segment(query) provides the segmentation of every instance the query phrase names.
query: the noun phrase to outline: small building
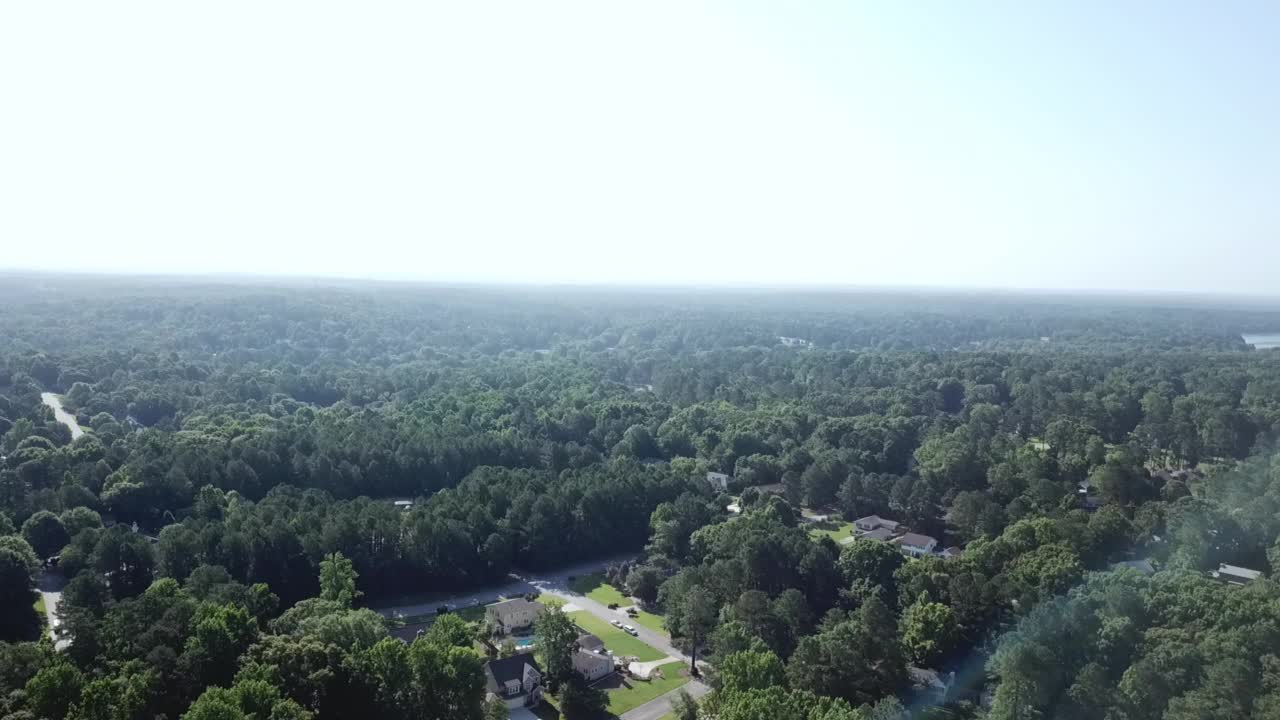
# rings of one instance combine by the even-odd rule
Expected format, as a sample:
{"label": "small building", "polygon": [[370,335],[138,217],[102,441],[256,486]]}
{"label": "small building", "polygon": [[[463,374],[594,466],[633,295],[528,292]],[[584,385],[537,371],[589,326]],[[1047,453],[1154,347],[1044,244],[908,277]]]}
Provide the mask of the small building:
{"label": "small building", "polygon": [[893,540],[904,554],[915,557],[919,557],[932,554],[938,543],[936,539],[929,536],[913,533],[907,533]]}
{"label": "small building", "polygon": [[898,530],[899,523],[895,521],[882,518],[876,515],[872,515],[855,520],[854,525],[857,530],[863,532],[870,532],[879,529],[885,529],[892,532]]}
{"label": "small building", "polygon": [[1211,571],[1210,575],[1215,579],[1228,584],[1239,585],[1247,585],[1262,577],[1262,572],[1242,567],[1225,564],[1220,564],[1216,571]]}
{"label": "small building", "polygon": [[412,508],[414,504],[412,500],[394,500],[393,505],[397,510],[406,511]]}
{"label": "small building", "polygon": [[572,667],[585,681],[592,682],[613,672],[615,668],[613,655],[605,651],[598,652],[581,649],[576,649],[571,658]]}
{"label": "small building", "polygon": [[591,652],[596,652],[604,649],[604,644],[602,640],[593,634],[589,633],[582,633],[577,640],[577,645],[579,649],[585,650]]}
{"label": "small building", "polygon": [[960,546],[952,546],[944,549],[937,554],[944,559],[952,559],[958,557],[962,554],[963,550]]}
{"label": "small building", "polygon": [[542,672],[532,652],[527,652],[504,658],[491,660],[485,663],[484,668],[487,694],[491,698],[501,699],[509,710],[537,705],[542,700]]}
{"label": "small building", "polygon": [[505,634],[509,634],[530,628],[546,609],[539,603],[529,601],[523,598],[515,598],[487,606],[485,613],[486,626],[491,630]]}
{"label": "small building", "polygon": [[732,481],[732,477],[724,473],[716,472],[708,472],[706,477],[707,482],[715,489],[722,491],[727,491],[729,483]]}
{"label": "small building", "polygon": [[862,534],[859,537],[866,539],[880,541],[884,542],[892,539],[894,535],[892,531],[882,527]]}

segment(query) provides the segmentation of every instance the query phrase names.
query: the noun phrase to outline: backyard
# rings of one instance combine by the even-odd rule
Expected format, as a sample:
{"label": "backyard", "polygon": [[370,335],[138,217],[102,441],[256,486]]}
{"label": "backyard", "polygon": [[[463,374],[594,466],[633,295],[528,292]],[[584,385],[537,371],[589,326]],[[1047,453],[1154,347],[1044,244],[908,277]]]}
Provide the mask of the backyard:
{"label": "backyard", "polygon": [[[664,677],[646,681],[637,680],[617,674],[604,678],[592,687],[605,692],[608,699],[607,717],[615,717],[657,698],[688,683],[690,679],[687,667],[681,662],[673,662],[660,666]],[[561,715],[558,709],[558,700],[548,695],[544,695],[544,702],[532,711],[542,720],[559,720]],[[675,716],[670,714],[663,716],[662,720],[667,720]]]}
{"label": "backyard", "polygon": [[831,537],[837,544],[843,540],[854,535],[854,526],[852,522],[832,520],[823,521],[811,523],[808,528],[810,536],[817,539],[823,536]]}

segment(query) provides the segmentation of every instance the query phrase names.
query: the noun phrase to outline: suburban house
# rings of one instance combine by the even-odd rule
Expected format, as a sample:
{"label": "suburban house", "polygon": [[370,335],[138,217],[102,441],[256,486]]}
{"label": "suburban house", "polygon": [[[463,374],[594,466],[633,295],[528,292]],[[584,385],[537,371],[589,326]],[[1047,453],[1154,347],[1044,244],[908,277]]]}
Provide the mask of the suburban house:
{"label": "suburban house", "polygon": [[1258,579],[1262,576],[1262,572],[1242,567],[1225,564],[1220,564],[1218,569],[1210,573],[1211,577],[1228,584],[1239,585],[1246,585]]}
{"label": "suburban house", "polygon": [[582,633],[578,638],[576,642],[579,649],[585,650],[591,652],[595,652],[604,650],[604,644],[602,640],[593,634],[589,633]]}
{"label": "suburban house", "polygon": [[521,708],[535,705],[542,699],[542,673],[533,654],[526,652],[506,658],[490,660],[484,666],[487,693],[490,697],[501,699],[509,709]]}
{"label": "suburban house", "polygon": [[530,628],[541,615],[544,610],[544,606],[538,603],[529,601],[523,598],[515,598],[487,606],[485,613],[486,626],[503,634],[508,634]]}
{"label": "suburban house", "polygon": [[859,537],[867,539],[882,541],[889,541],[893,536],[893,531],[883,527],[864,533]]}
{"label": "suburban house", "polygon": [[899,523],[895,521],[884,519],[876,515],[872,515],[855,520],[854,525],[856,529],[861,532],[870,532],[879,529],[885,529],[892,533],[898,529]]}
{"label": "suburban house", "polygon": [[725,492],[728,488],[728,484],[732,481],[732,477],[724,473],[716,472],[708,472],[706,476],[707,482],[714,488]]}
{"label": "suburban house", "polygon": [[578,649],[573,652],[571,660],[573,669],[586,680],[590,682],[605,676],[613,672],[615,668],[614,657],[606,651],[591,651]]}
{"label": "suburban house", "polygon": [[939,556],[945,559],[952,559],[958,557],[962,554],[963,550],[960,546],[953,546],[952,547],[948,547],[939,552]]}
{"label": "suburban house", "polygon": [[912,533],[907,533],[892,541],[897,544],[903,553],[914,557],[918,557],[932,554],[938,543],[936,539],[929,536]]}

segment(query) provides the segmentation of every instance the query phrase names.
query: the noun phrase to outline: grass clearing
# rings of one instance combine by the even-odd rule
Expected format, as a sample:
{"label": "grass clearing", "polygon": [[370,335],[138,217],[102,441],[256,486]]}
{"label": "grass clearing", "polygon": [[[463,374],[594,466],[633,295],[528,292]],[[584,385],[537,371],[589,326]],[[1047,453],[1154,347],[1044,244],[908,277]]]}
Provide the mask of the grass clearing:
{"label": "grass clearing", "polygon": [[607,583],[601,573],[592,574],[576,577],[570,585],[571,590],[607,606],[614,603],[620,606],[629,606],[633,604],[632,600],[615,587]]}
{"label": "grass clearing", "polygon": [[832,538],[837,544],[843,540],[854,535],[854,526],[853,522],[828,520],[826,521],[811,523],[809,527],[809,536],[816,540],[824,536]]}
{"label": "grass clearing", "polygon": [[641,662],[647,662],[665,658],[666,654],[655,649],[638,639],[585,611],[575,611],[568,616],[583,630],[597,636],[604,643],[605,647],[620,656],[634,656]]}
{"label": "grass clearing", "polygon": [[637,680],[616,675],[612,678],[595,686],[606,691],[609,700],[608,712],[619,716],[626,712],[676,689],[688,683],[690,679],[687,668],[683,662],[677,661],[660,666],[664,677],[646,681]]}
{"label": "grass clearing", "polygon": [[[479,623],[484,620],[486,606],[475,606],[455,610],[450,612],[467,622]],[[439,616],[436,612],[430,613],[389,618],[405,625],[424,624],[432,624]]]}
{"label": "grass clearing", "polygon": [[[623,607],[632,607],[636,602],[631,598],[624,595],[619,589],[605,581],[603,575],[598,573],[577,577],[570,585],[570,589],[606,606],[613,604]],[[666,634],[665,623],[662,616],[641,610],[637,606],[638,614],[627,622],[640,625],[656,632]]]}

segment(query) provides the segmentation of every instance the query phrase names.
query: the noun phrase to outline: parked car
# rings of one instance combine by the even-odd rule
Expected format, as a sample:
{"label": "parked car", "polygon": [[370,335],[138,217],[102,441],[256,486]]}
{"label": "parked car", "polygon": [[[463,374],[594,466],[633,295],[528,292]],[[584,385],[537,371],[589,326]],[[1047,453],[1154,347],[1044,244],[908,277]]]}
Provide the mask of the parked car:
{"label": "parked car", "polygon": [[610,624],[616,627],[620,628],[622,627],[622,623],[618,620],[612,620],[611,619]]}
{"label": "parked car", "polygon": [[617,610],[619,606],[617,603],[610,603],[609,605],[608,603],[608,608],[612,610]]}
{"label": "parked car", "polygon": [[632,635],[637,635],[636,629],[632,626],[628,624],[622,626],[625,632]]}

